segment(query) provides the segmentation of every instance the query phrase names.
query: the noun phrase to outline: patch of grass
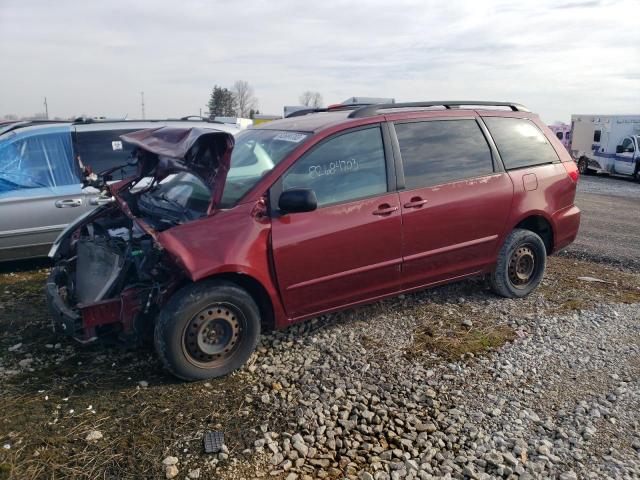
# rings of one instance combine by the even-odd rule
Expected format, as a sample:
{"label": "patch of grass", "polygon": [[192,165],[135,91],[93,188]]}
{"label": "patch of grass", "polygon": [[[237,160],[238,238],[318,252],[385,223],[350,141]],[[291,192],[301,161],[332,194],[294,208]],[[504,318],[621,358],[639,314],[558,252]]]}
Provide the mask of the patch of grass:
{"label": "patch of grass", "polygon": [[[93,479],[112,478],[165,478],[161,460],[168,454],[183,456],[186,448],[200,467],[211,458],[202,452],[202,434],[209,429],[221,429],[225,435],[225,442],[236,457],[241,457],[241,451],[249,446],[254,434],[246,433],[264,423],[277,430],[286,417],[257,401],[246,403],[244,398],[252,393],[253,381],[250,375],[241,373],[205,382],[183,383],[165,373],[152,350],[144,347],[133,351],[100,343],[84,346],[52,333],[43,287],[48,271],[42,270],[0,273],[0,365],[22,373],[0,378],[0,443],[11,443],[11,450],[0,450],[0,479],[73,478]],[[83,440],[90,430],[100,430],[105,437],[93,445]],[[20,368],[17,362],[32,355],[34,371]],[[138,380],[149,381],[149,388],[138,388]],[[10,352],[8,347],[22,343],[22,348]],[[60,348],[46,348],[46,344],[62,343]],[[209,472],[203,471],[204,479]]]}
{"label": "patch of grass", "polygon": [[4,463],[0,463],[0,480],[8,480],[10,477],[12,471],[12,467],[9,463],[3,462]]}
{"label": "patch of grass", "polygon": [[[517,317],[547,313],[560,314],[592,308],[597,304],[626,303],[640,303],[640,275],[620,270],[610,266],[563,257],[550,257],[548,261],[544,279],[541,285],[528,298],[503,301],[491,294],[485,297],[504,304],[504,308],[486,309],[469,299],[481,291],[480,282],[468,281],[456,287],[458,295],[461,291],[466,302],[456,302],[454,297],[445,293],[454,286],[444,287],[430,298],[430,302],[408,308],[406,314],[415,316],[423,322],[415,330],[413,344],[405,351],[409,357],[424,357],[427,352],[448,360],[456,360],[468,352],[476,355],[493,350],[516,338],[515,330],[505,322],[505,312]],[[469,328],[462,327],[462,321],[466,318],[472,319],[473,326]],[[578,277],[594,277],[602,282],[579,280]],[[424,298],[428,292],[415,294],[416,299]],[[502,315],[498,315],[498,310],[502,310]]]}
{"label": "patch of grass", "polygon": [[[465,354],[481,355],[495,349],[516,338],[516,334],[513,328],[508,325],[497,322],[488,315],[475,311],[467,304],[456,306],[447,306],[440,304],[431,304],[424,308],[421,315],[424,319],[424,323],[415,330],[413,344],[406,352],[408,356],[412,358],[419,357],[426,353],[432,353],[449,361],[459,360]],[[472,327],[467,327],[461,324],[466,317],[472,319]]]}
{"label": "patch of grass", "polygon": [[[553,257],[548,260],[548,265],[543,282],[538,289],[538,293],[542,295],[545,300],[553,304],[551,310],[559,313],[569,311],[592,308],[595,303],[635,303],[640,302],[640,275],[624,271],[601,264],[576,260],[564,257]],[[603,281],[601,282],[579,280],[579,277],[592,277]]]}

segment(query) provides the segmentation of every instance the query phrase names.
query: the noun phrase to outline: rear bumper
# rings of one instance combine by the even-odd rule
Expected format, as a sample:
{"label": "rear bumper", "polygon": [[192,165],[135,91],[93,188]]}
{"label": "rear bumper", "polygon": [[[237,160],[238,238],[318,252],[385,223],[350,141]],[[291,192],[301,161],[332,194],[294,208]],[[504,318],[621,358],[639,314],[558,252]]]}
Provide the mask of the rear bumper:
{"label": "rear bumper", "polygon": [[581,213],[578,207],[574,205],[560,210],[553,214],[553,220],[555,228],[554,235],[554,247],[552,253],[556,253],[570,244],[576,239],[579,230]]}

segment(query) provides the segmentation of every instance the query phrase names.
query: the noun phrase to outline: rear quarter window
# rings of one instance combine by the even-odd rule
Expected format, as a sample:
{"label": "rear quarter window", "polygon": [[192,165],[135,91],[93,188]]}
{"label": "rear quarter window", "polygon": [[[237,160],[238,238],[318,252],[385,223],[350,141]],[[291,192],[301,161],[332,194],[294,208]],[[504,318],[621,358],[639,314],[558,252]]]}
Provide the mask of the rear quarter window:
{"label": "rear quarter window", "polygon": [[542,132],[534,123],[527,119],[500,117],[485,117],[484,120],[495,142],[505,167],[507,170],[559,162],[559,157],[550,143]]}

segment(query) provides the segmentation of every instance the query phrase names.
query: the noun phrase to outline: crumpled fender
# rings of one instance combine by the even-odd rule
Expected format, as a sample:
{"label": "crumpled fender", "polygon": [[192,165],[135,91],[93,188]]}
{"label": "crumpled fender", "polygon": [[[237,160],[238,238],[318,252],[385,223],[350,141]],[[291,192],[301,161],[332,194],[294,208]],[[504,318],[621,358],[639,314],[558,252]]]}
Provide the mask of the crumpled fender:
{"label": "crumpled fender", "polygon": [[277,287],[275,276],[271,263],[270,243],[271,227],[270,219],[265,213],[265,205],[263,200],[239,205],[229,210],[220,210],[209,216],[157,233],[156,241],[164,248],[167,254],[191,281],[196,282],[220,274],[245,274],[260,283],[270,298],[273,308],[276,325],[285,325],[286,317]]}

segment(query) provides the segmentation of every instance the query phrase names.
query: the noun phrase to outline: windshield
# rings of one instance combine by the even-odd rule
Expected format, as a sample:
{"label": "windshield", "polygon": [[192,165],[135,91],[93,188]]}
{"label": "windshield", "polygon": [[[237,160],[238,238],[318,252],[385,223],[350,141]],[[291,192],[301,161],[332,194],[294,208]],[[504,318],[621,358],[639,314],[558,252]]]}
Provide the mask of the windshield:
{"label": "windshield", "polygon": [[59,128],[41,132],[31,132],[27,135],[14,136],[4,141],[0,141],[0,194],[15,190],[46,187],[51,188],[80,183],[74,163],[71,136],[68,128]]}
{"label": "windshield", "polygon": [[277,165],[292,151],[307,139],[308,134],[298,132],[271,130],[254,130],[250,129],[242,132],[236,136],[234,149],[232,153],[230,169],[228,173],[220,205],[223,208],[229,208],[235,205],[260,179]]}
{"label": "windshield", "polygon": [[211,192],[208,186],[197,176],[188,172],[182,172],[177,174],[172,174],[151,189],[142,193],[138,201],[138,207],[143,214],[150,216],[153,221],[157,223],[156,228],[163,228],[199,218],[206,215],[211,199]]}

